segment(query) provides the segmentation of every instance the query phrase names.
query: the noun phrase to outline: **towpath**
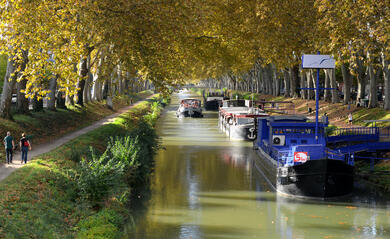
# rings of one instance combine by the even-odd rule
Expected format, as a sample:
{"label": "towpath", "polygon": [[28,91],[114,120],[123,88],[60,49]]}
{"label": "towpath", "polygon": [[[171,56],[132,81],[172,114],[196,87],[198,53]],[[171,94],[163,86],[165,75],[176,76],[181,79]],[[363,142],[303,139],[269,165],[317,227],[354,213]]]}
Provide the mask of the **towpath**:
{"label": "towpath", "polygon": [[[34,157],[53,150],[58,147],[72,140],[101,126],[108,123],[113,122],[115,118],[124,113],[128,111],[135,106],[139,104],[145,100],[141,100],[131,105],[126,107],[119,110],[115,113],[100,120],[86,127],[60,137],[50,142],[38,145],[32,144],[32,151],[29,151],[28,156],[28,160]],[[15,151],[13,157],[13,164],[5,164],[0,166],[0,181],[4,180],[7,177],[13,172],[19,168],[23,167],[25,164],[21,164],[21,160],[20,151]],[[151,98],[155,95],[153,95],[145,99],[146,100]]]}

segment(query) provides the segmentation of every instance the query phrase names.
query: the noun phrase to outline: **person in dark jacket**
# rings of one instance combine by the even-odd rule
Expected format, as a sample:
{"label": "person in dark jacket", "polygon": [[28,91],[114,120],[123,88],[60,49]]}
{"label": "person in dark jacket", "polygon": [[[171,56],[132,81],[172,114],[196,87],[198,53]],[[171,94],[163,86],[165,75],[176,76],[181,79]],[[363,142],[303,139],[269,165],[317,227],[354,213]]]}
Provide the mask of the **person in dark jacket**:
{"label": "person in dark jacket", "polygon": [[23,163],[23,161],[26,165],[27,161],[27,154],[30,149],[31,151],[31,145],[29,141],[26,137],[25,132],[24,134],[23,132],[22,137],[20,140],[20,146],[22,154],[21,159],[21,163]]}
{"label": "person in dark jacket", "polygon": [[13,137],[11,135],[10,131],[8,131],[6,136],[3,141],[4,141],[5,148],[6,154],[6,160],[8,164],[12,163],[13,155],[13,150],[15,146]]}

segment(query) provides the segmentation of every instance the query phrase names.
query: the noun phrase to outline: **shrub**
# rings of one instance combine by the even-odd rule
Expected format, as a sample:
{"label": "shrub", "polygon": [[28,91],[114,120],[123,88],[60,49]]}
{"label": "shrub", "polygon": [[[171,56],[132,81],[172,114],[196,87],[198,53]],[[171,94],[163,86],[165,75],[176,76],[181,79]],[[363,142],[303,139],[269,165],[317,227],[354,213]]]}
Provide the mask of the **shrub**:
{"label": "shrub", "polygon": [[148,181],[149,176],[153,169],[154,163],[153,159],[154,153],[158,147],[157,135],[151,125],[144,121],[140,121],[135,129],[130,132],[128,136],[122,137],[110,138],[105,151],[99,158],[91,147],[90,158],[81,160],[79,168],[73,177],[78,186],[80,196],[83,200],[87,200],[91,202],[93,206],[99,205],[104,199],[111,195],[120,195],[128,192],[127,188],[135,187]]}
{"label": "shrub", "polygon": [[76,181],[81,199],[90,201],[94,207],[95,206],[102,202],[103,199],[112,194],[116,193],[119,189],[123,188],[123,184],[122,180],[124,173],[125,164],[113,158],[109,157],[107,150],[98,158],[93,151],[92,154],[92,158],[88,160],[84,158],[81,160],[80,165],[75,176],[75,181]]}
{"label": "shrub", "polygon": [[128,186],[132,186],[134,182],[137,175],[137,171],[140,165],[139,159],[140,151],[141,151],[138,136],[133,137],[129,136],[124,137],[110,138],[107,148],[106,153],[110,155],[113,159],[119,163],[124,164],[124,176]]}
{"label": "shrub", "polygon": [[150,107],[151,107],[150,111],[151,111],[150,113],[145,115],[143,119],[152,125],[154,125],[158,118],[162,109],[161,102],[157,101],[155,102],[153,102]]}

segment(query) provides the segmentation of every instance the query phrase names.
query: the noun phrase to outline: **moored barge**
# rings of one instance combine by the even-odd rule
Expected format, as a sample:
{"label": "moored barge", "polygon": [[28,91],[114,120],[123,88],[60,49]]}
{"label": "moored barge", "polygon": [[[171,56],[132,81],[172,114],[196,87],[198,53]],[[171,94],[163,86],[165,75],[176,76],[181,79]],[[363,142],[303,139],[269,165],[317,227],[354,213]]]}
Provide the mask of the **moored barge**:
{"label": "moored barge", "polygon": [[274,116],[258,119],[258,135],[257,139],[254,143],[254,147],[259,157],[255,162],[259,167],[263,174],[274,187],[277,192],[282,194],[296,197],[322,199],[338,197],[350,194],[353,190],[354,178],[354,161],[358,154],[364,151],[374,152],[389,148],[389,142],[381,142],[379,135],[380,131],[377,127],[367,128],[355,128],[339,129],[340,134],[332,136],[326,136],[325,129],[328,124],[327,120],[320,122],[309,122],[305,116],[289,115],[291,116]]}
{"label": "moored barge", "polygon": [[209,92],[207,97],[204,96],[204,108],[207,110],[213,111],[217,111],[220,109],[218,108],[222,106],[222,103],[225,98],[223,92],[222,93],[216,92]]}
{"label": "moored barge", "polygon": [[219,126],[222,131],[226,133],[226,135],[235,140],[247,140],[251,141],[255,140],[257,136],[257,132],[255,124],[257,118],[262,117],[269,116],[258,108],[249,107],[252,102],[243,100],[228,100],[223,102],[223,106],[219,110]]}

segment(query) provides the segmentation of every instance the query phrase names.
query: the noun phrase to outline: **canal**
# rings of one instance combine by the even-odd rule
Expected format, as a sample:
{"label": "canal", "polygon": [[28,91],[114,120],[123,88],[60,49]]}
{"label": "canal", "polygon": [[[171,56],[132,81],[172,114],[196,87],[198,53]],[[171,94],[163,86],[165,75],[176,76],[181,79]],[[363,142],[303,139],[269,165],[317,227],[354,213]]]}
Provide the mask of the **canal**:
{"label": "canal", "polygon": [[337,201],[316,201],[288,199],[277,195],[268,184],[254,164],[254,160],[258,160],[252,149],[252,144],[247,142],[231,141],[217,128],[217,112],[205,112],[204,118],[191,118],[177,119],[175,114],[180,98],[196,97],[188,92],[173,95],[172,104],[168,106],[158,125],[158,132],[161,138],[163,147],[156,156],[155,172],[151,179],[150,194],[141,194],[136,206],[133,210],[134,218],[129,224],[125,238],[140,239],[170,239],[233,238],[239,239],[254,238],[298,238],[302,239],[323,238],[390,238],[390,204],[389,197],[358,187],[353,196]]}

